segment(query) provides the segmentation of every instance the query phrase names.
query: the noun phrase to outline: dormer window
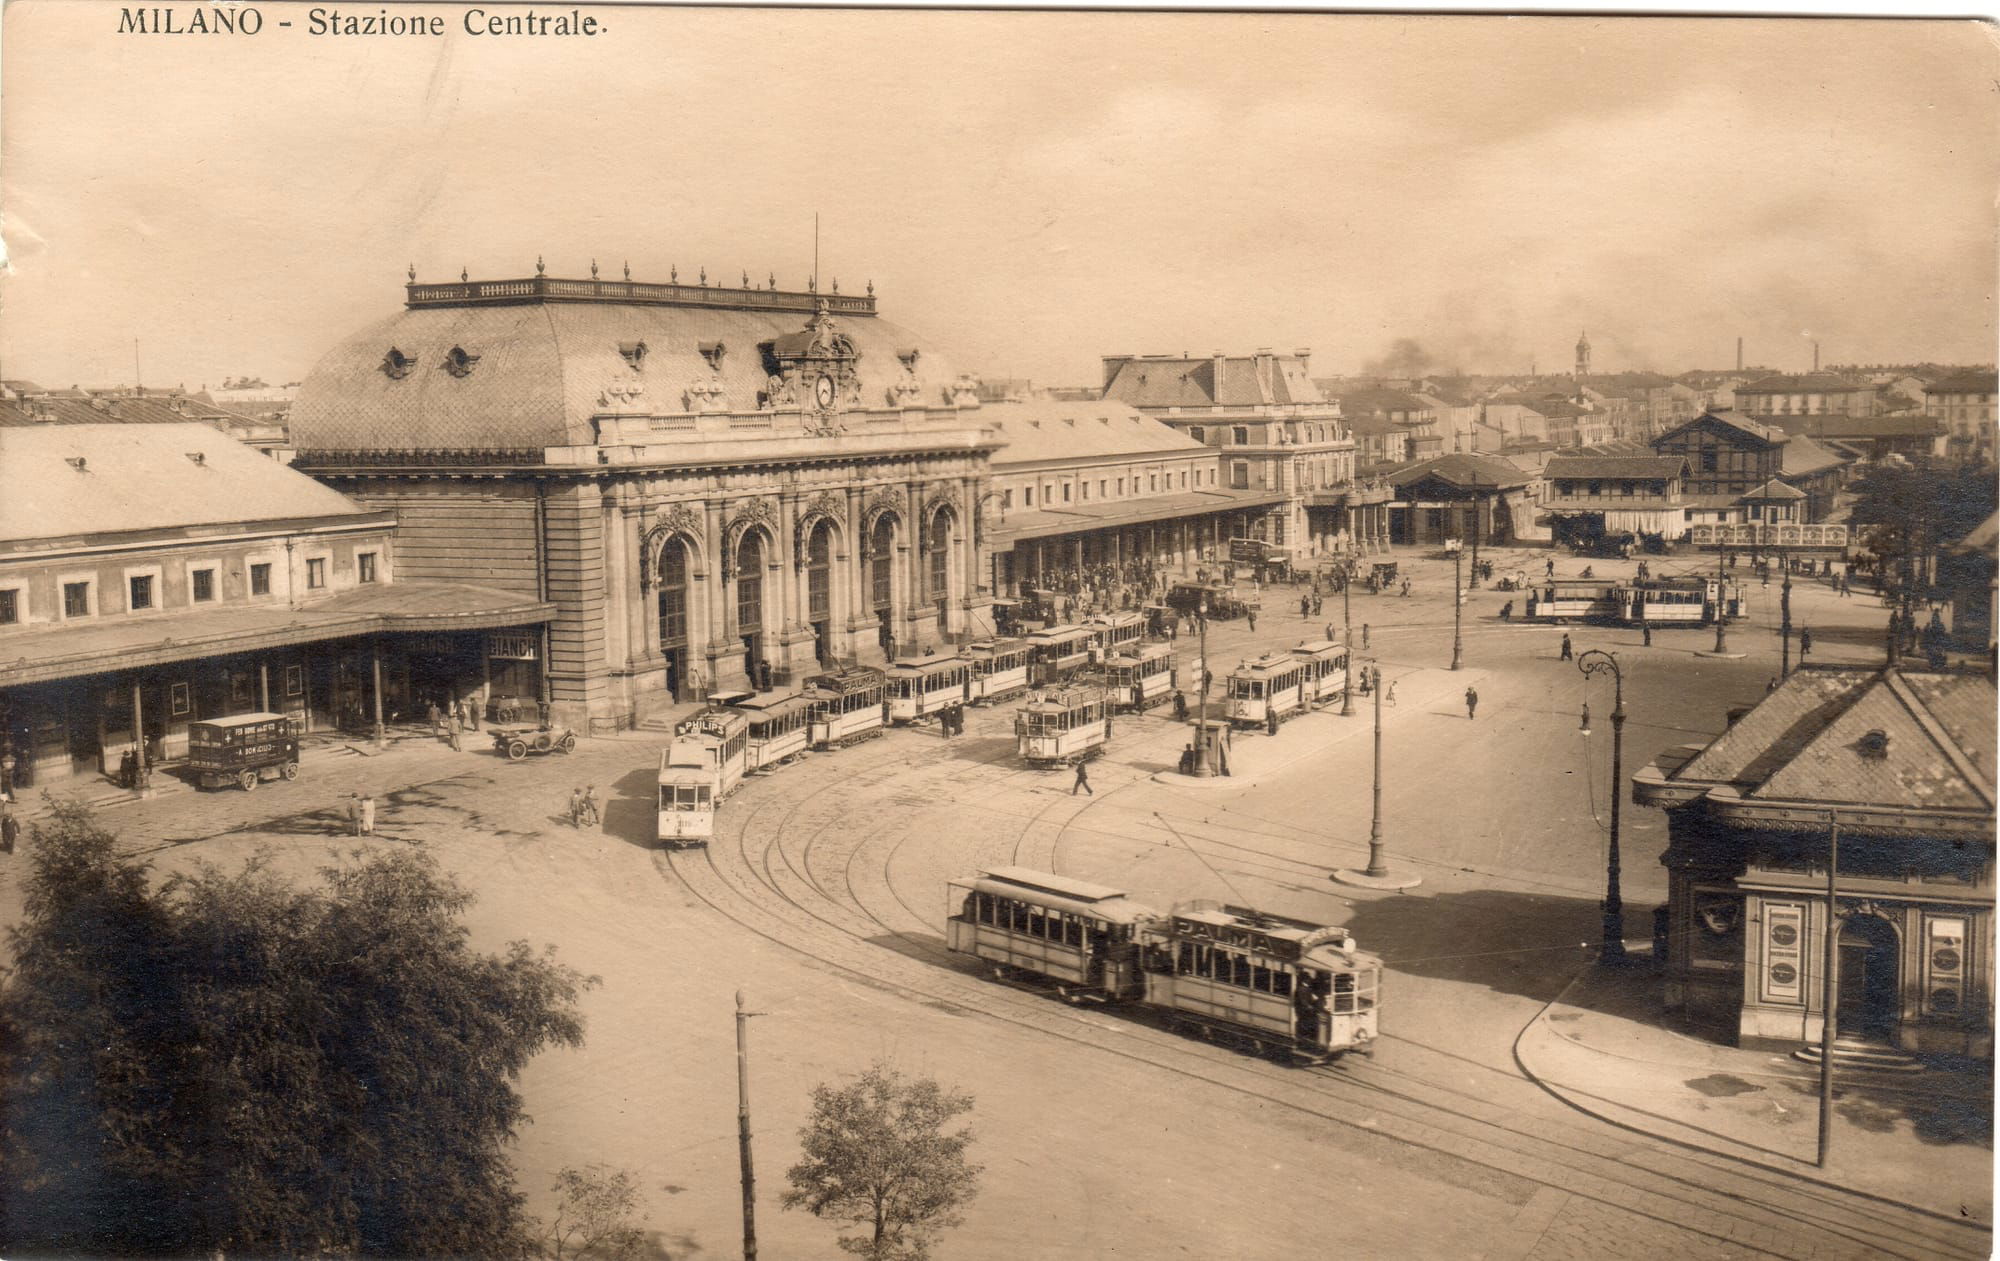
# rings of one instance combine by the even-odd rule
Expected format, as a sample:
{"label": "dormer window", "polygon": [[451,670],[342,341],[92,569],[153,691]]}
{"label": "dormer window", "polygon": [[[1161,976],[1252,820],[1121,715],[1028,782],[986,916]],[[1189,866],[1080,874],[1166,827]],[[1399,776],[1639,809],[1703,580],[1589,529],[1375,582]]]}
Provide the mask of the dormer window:
{"label": "dormer window", "polygon": [[719,372],[721,364],[726,353],[726,345],[720,341],[713,342],[702,342],[698,344],[699,353],[712,372]]}
{"label": "dormer window", "polygon": [[897,352],[897,357],[902,364],[906,372],[914,374],[920,357],[919,349],[913,347]]}
{"label": "dormer window", "polygon": [[401,352],[399,348],[392,346],[388,351],[381,365],[381,369],[386,376],[393,380],[400,380],[407,376],[415,361],[410,357]]}
{"label": "dormer window", "polygon": [[634,371],[643,370],[643,363],[648,351],[647,345],[643,340],[620,342],[618,348],[621,356]]}
{"label": "dormer window", "polygon": [[1860,737],[1856,743],[1857,752],[1864,757],[1874,759],[1885,759],[1888,753],[1890,738],[1886,731],[1879,729],[1871,729]]}
{"label": "dormer window", "polygon": [[464,378],[470,373],[481,357],[466,351],[460,346],[455,346],[446,354],[443,368],[456,378]]}

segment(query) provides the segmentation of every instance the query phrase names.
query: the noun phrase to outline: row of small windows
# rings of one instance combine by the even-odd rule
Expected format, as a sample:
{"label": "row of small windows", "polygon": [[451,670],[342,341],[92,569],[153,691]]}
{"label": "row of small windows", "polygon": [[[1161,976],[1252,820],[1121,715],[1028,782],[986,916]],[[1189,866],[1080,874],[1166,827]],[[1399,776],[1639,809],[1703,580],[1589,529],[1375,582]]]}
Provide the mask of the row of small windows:
{"label": "row of small windows", "polygon": [[[1101,478],[1096,481],[1096,497],[1101,500],[1124,495],[1129,494],[1158,493],[1161,489],[1161,473],[1147,473],[1143,489],[1139,475],[1115,478],[1115,492],[1113,478]],[[1078,479],[1074,482],[1060,483],[1060,503],[1073,502],[1073,495],[1080,494],[1081,501],[1091,501],[1092,485],[1090,479]],[[1042,488],[1041,501],[1045,507],[1057,503],[1058,483],[1047,483]],[[1205,484],[1202,470],[1194,470],[1193,483],[1195,487],[1216,485],[1216,471],[1208,469]],[[1034,507],[1037,499],[1035,487],[1021,487],[1021,503],[1023,507]],[[1001,508],[1005,510],[1014,507],[1014,492],[1010,487],[1001,490]],[[1186,469],[1178,471],[1178,489],[1190,488],[1190,473]],[[1169,471],[1165,476],[1166,490],[1176,489],[1175,473]]]}
{"label": "row of small windows", "polygon": [[[64,619],[88,618],[94,612],[93,583],[87,579],[61,583],[62,610]],[[130,611],[146,611],[159,607],[156,575],[136,574],[127,577],[127,606]],[[188,570],[190,603],[209,603],[217,598],[216,569],[210,566]],[[0,625],[19,624],[26,615],[24,593],[20,588],[0,589]],[[255,562],[248,565],[250,596],[268,596],[272,590],[272,563]],[[327,587],[327,558],[315,557],[306,560],[306,588],[317,591]],[[357,580],[370,585],[378,580],[377,554],[371,552],[357,553]]]}
{"label": "row of small windows", "polygon": [[1294,979],[1289,972],[1252,963],[1250,958],[1220,949],[1183,942],[1178,947],[1177,974],[1197,977],[1277,996],[1290,996]]}

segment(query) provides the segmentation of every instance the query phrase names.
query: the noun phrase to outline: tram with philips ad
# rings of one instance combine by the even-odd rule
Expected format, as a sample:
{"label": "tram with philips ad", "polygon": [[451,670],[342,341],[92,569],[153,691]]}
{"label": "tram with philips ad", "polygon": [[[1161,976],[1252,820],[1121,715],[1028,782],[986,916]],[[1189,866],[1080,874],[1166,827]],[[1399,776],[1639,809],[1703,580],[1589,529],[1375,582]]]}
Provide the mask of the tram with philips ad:
{"label": "tram with philips ad", "polygon": [[1164,914],[1117,888],[1018,867],[1000,867],[948,882],[945,933],[948,949],[978,959],[998,978],[1046,986],[1069,1001],[1129,1004],[1188,1034],[1298,1064],[1319,1064],[1351,1051],[1369,1052],[1378,1035],[1382,966],[1380,958],[1360,950],[1346,929],[1204,900],[1187,902]]}

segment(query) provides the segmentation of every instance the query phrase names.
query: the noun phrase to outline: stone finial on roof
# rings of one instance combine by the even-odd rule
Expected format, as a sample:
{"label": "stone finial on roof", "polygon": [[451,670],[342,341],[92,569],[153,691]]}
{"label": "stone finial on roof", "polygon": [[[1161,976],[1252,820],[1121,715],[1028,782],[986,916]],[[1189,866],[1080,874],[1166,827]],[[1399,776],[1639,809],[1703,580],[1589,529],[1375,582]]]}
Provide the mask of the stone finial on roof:
{"label": "stone finial on roof", "polygon": [[767,273],[767,287],[775,291],[776,288],[775,271]]}
{"label": "stone finial on roof", "polygon": [[597,279],[599,275],[599,268],[597,260],[593,258],[590,263],[590,273],[593,280]]}
{"label": "stone finial on roof", "polygon": [[465,267],[462,267],[461,272],[461,282],[469,282],[469,268]]}
{"label": "stone finial on roof", "polygon": [[410,283],[415,283],[416,271],[413,261],[408,266],[407,274]]}
{"label": "stone finial on roof", "polygon": [[699,271],[699,275],[698,284],[702,287],[706,287],[707,283],[705,266],[702,266]]}
{"label": "stone finial on roof", "polygon": [[623,276],[625,280],[629,282],[631,277],[631,271],[628,259],[623,264]]}
{"label": "stone finial on roof", "polygon": [[868,295],[872,297],[874,294],[874,288],[872,278],[870,278],[867,283],[866,290]]}
{"label": "stone finial on roof", "polygon": [[839,286],[837,277],[833,277],[831,290],[834,295],[839,295]]}
{"label": "stone finial on roof", "polygon": [[670,283],[678,283],[678,276],[677,265],[670,265]]}
{"label": "stone finial on roof", "polygon": [[816,274],[808,276],[808,291],[817,293],[817,279]]}
{"label": "stone finial on roof", "polygon": [[536,262],[536,275],[539,277],[545,275],[545,265],[542,256],[538,254]]}

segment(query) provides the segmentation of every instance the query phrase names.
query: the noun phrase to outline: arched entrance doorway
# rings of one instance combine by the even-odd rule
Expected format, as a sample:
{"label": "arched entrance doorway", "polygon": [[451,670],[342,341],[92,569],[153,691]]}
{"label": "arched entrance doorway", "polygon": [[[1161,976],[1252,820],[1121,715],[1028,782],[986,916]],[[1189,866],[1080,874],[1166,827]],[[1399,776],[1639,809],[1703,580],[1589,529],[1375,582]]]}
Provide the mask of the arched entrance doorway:
{"label": "arched entrance doorway", "polygon": [[869,600],[878,626],[878,642],[885,654],[893,660],[895,656],[895,598],[894,566],[896,538],[896,521],[892,514],[884,513],[877,517],[870,531],[868,545]]}
{"label": "arched entrance doorway", "polygon": [[1901,1016],[1898,938],[1893,926],[1877,915],[1851,914],[1841,926],[1838,941],[1838,1030],[1845,1036],[1883,1040],[1892,1039]]}
{"label": "arched entrance doorway", "polygon": [[759,669],[764,659],[764,598],[765,554],[763,534],[757,529],[744,530],[738,543],[735,557],[738,635],[742,649],[744,674],[754,688],[764,684]]}
{"label": "arched entrance doorway", "polygon": [[666,663],[666,688],[676,701],[690,700],[689,673],[690,656],[689,633],[690,575],[691,568],[687,545],[678,537],[668,539],[662,547],[658,564],[657,618],[661,653]]}
{"label": "arched entrance doorway", "polygon": [[822,518],[812,529],[808,540],[806,560],[806,599],[807,621],[814,637],[816,661],[823,667],[834,663],[832,591],[832,525]]}

